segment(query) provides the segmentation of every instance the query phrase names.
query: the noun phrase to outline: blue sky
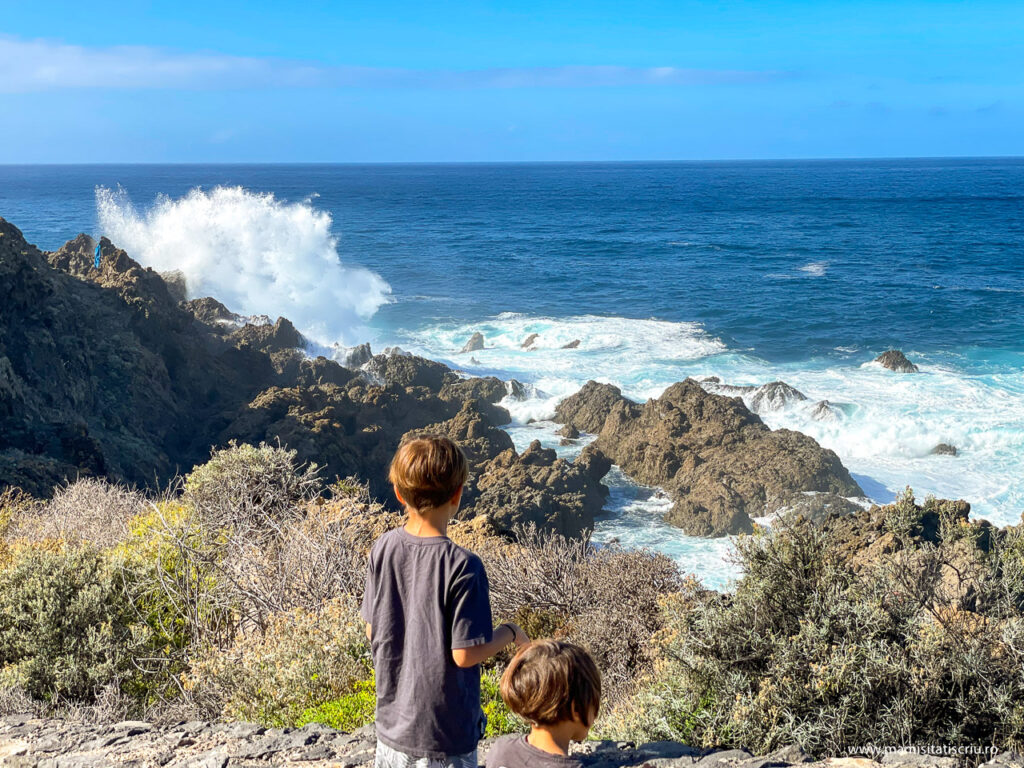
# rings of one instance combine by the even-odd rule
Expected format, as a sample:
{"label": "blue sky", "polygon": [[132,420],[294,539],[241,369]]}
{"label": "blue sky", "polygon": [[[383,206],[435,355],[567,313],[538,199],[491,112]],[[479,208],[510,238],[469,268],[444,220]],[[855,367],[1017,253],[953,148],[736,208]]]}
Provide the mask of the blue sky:
{"label": "blue sky", "polygon": [[599,160],[1024,155],[1024,2],[772,2],[477,2],[216,2],[86,2],[0,1],[0,162],[295,162]]}

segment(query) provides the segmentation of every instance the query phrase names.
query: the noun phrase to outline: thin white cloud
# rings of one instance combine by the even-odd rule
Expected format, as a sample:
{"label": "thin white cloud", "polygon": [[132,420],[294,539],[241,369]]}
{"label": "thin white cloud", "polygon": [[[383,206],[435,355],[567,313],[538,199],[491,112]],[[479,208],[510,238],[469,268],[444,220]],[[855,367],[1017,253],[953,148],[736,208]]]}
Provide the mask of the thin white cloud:
{"label": "thin white cloud", "polygon": [[493,68],[472,70],[412,69],[333,66],[294,60],[235,56],[216,53],[193,53],[143,46],[84,47],[56,41],[0,36],[0,93],[21,93],[65,89],[241,89],[277,87],[364,87],[387,88],[499,88],[590,87],[644,85],[709,85],[771,81],[786,77],[786,73],[767,71],[715,70],[662,67],[581,66]]}

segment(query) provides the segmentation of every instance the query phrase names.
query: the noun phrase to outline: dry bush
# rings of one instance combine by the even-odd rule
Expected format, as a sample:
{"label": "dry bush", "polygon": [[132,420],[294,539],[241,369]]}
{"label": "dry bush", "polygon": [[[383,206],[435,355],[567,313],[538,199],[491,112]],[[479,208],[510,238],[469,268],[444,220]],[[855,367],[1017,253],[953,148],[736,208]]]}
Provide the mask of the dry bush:
{"label": "dry bush", "polygon": [[849,540],[801,520],[781,519],[772,529],[739,539],[738,552],[744,573],[733,594],[723,595],[690,585],[667,601],[655,672],[641,691],[604,721],[602,736],[656,739],[678,739],[697,746],[730,745],[761,754],[794,742],[815,756],[846,755],[848,748],[872,744],[993,745],[1005,750],[1024,747],[1024,616],[1020,609],[1023,548],[1020,529],[997,536],[980,524],[972,532],[941,522],[942,504],[932,501],[918,508],[910,497],[896,503],[879,539],[892,548],[875,561],[850,562],[862,553],[849,551]]}
{"label": "dry bush", "polygon": [[112,546],[123,539],[127,532],[128,521],[144,511],[147,502],[143,495],[125,486],[111,483],[103,479],[83,478],[57,489],[52,499],[46,502],[21,502],[18,516],[12,519],[9,537],[35,542],[58,541],[69,543],[87,543],[100,547]]}
{"label": "dry bush", "polygon": [[308,709],[353,692],[355,684],[370,676],[368,643],[356,601],[349,596],[328,601],[316,612],[297,609],[273,615],[264,629],[239,632],[231,646],[225,649],[207,647],[186,677],[186,687],[193,695],[220,702],[222,717],[258,722],[276,726],[291,725]]}
{"label": "dry bush", "polygon": [[209,461],[193,469],[184,480],[181,499],[197,511],[205,526],[212,530],[230,529],[235,535],[250,538],[259,538],[284,521],[298,516],[307,503],[319,496],[322,487],[316,464],[301,465],[296,462],[296,451],[261,443],[258,447],[232,441],[228,448],[214,451]]}
{"label": "dry bush", "polygon": [[681,577],[677,565],[666,556],[648,551],[627,551],[617,547],[594,548],[588,538],[570,539],[530,526],[516,530],[516,542],[487,552],[484,558],[490,584],[492,604],[498,617],[519,621],[532,636],[551,634],[586,646],[602,669],[605,705],[624,697],[637,677],[650,669],[653,657],[652,635],[661,628],[663,620],[659,605],[660,598],[681,588]]}

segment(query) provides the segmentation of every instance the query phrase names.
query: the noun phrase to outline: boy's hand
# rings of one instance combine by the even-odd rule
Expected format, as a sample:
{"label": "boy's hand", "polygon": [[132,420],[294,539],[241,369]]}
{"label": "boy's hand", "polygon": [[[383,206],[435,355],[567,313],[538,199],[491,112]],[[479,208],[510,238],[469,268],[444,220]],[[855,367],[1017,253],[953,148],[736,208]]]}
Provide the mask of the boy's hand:
{"label": "boy's hand", "polygon": [[530,639],[523,629],[516,624],[510,622],[507,624],[514,632],[514,641],[518,649],[530,643]]}

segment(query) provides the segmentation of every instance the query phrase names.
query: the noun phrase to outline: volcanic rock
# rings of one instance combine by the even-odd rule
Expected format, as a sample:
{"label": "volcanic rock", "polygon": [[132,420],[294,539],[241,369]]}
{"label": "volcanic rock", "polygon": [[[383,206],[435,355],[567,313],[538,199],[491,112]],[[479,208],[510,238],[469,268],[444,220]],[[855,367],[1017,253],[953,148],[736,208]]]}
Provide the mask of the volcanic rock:
{"label": "volcanic rock", "polygon": [[609,384],[601,384],[589,380],[579,392],[561,401],[556,407],[555,421],[582,431],[593,433],[600,432],[609,414],[620,403],[626,401],[619,388]]}
{"label": "volcanic rock", "polygon": [[931,455],[939,455],[958,456],[958,449],[953,445],[945,443],[938,443],[930,452]]}
{"label": "volcanic rock", "polygon": [[798,390],[782,381],[775,381],[757,387],[751,397],[751,409],[757,413],[763,413],[769,411],[780,410],[795,402],[806,401],[808,398]]}
{"label": "volcanic rock", "polygon": [[230,334],[231,341],[240,349],[254,349],[269,353],[294,349],[304,348],[306,344],[305,340],[290,321],[285,318],[279,317],[273,325],[256,325],[247,323]]}
{"label": "volcanic rock", "polygon": [[531,347],[539,336],[539,334],[535,333],[530,333],[521,344],[521,348],[525,349]]}
{"label": "volcanic rock", "polygon": [[822,400],[815,404],[811,411],[811,418],[817,421],[833,421],[842,417],[842,412],[827,400]]}
{"label": "volcanic rock", "polygon": [[599,434],[594,445],[637,482],[663,487],[670,492],[675,502],[666,519],[691,535],[716,536],[752,531],[751,518],[777,512],[795,491],[815,491],[845,496],[864,495],[834,452],[822,448],[811,437],[789,430],[771,430],[738,399],[707,393],[696,381],[690,379],[670,386],[659,398],[640,405],[623,397],[617,387],[590,382],[556,408],[556,421]]}
{"label": "volcanic rock", "polygon": [[342,357],[341,362],[344,367],[352,369],[359,369],[367,363],[374,357],[369,343],[363,343],[347,350]]}
{"label": "volcanic rock", "polygon": [[220,328],[227,324],[240,324],[242,320],[240,316],[232,312],[222,303],[211,297],[205,297],[183,302],[182,307],[193,314],[196,319],[215,328]]}
{"label": "volcanic rock", "polygon": [[579,347],[581,343],[581,339],[576,339],[562,346],[561,349],[575,349]]}
{"label": "volcanic rock", "polygon": [[522,383],[515,379],[510,379],[506,385],[507,394],[514,399],[520,401],[525,400],[528,395],[527,387]]}
{"label": "volcanic rock", "polygon": [[910,362],[902,352],[898,350],[888,350],[877,357],[874,361],[880,364],[885,368],[898,372],[907,373],[919,372],[918,366]]}
{"label": "volcanic rock", "polygon": [[571,424],[564,424],[560,429],[556,431],[556,434],[571,440],[578,439],[580,435],[579,430]]}
{"label": "volcanic rock", "polygon": [[461,350],[460,353],[466,353],[484,349],[484,345],[485,339],[481,332],[474,332],[470,338]]}

